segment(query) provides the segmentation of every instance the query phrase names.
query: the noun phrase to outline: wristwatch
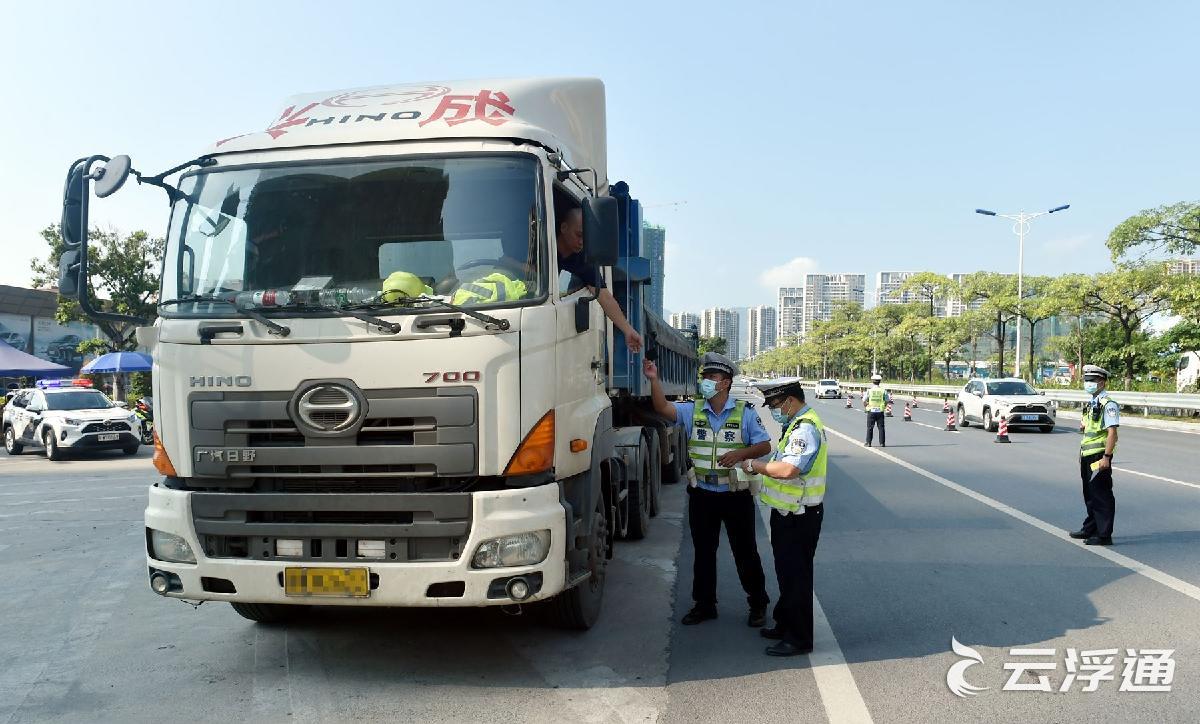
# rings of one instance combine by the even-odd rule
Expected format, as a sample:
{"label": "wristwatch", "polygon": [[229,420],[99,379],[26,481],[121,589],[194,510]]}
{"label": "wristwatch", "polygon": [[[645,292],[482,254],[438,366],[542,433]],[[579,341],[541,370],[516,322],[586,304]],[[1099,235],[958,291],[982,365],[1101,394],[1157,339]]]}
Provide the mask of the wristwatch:
{"label": "wristwatch", "polygon": [[749,474],[754,474],[753,465],[755,459],[751,458],[743,461],[742,467],[745,472]]}
{"label": "wristwatch", "polygon": [[1112,459],[1113,457],[1113,455],[1112,454],[1104,453],[1102,456],[1105,458]]}

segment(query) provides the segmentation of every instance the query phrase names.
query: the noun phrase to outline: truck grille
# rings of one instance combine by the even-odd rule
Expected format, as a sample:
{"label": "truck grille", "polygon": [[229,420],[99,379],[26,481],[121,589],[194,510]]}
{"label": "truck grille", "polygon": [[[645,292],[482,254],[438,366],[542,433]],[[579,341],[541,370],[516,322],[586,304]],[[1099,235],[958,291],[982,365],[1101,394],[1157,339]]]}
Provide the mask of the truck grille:
{"label": "truck grille", "polygon": [[[310,406],[297,413],[291,393],[229,392],[195,392],[189,399],[193,460],[197,482],[210,479],[249,481],[265,477],[334,479],[401,477],[467,477],[477,474],[478,441],[477,394],[474,387],[443,387],[361,390],[365,406],[361,424],[349,425],[344,432],[313,433],[309,423],[319,423],[328,430],[346,421],[335,416],[348,414],[338,409],[319,409],[320,405],[338,404],[344,397],[333,398],[334,392],[319,388],[301,402]],[[308,415],[306,424],[298,424],[293,414]]]}

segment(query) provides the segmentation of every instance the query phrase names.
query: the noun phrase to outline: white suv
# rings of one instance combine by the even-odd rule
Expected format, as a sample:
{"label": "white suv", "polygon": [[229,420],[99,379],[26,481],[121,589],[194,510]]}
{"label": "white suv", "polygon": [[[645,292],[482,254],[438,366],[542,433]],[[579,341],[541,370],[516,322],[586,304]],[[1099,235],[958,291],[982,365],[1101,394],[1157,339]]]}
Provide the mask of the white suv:
{"label": "white suv", "polygon": [[1016,378],[998,379],[971,379],[957,395],[957,425],[964,428],[973,422],[980,424],[986,431],[995,431],[1001,418],[1005,418],[1010,427],[1032,426],[1048,433],[1053,430],[1057,409],[1045,395],[1036,390],[1023,380]]}
{"label": "white suv", "polygon": [[76,387],[52,387],[45,389],[22,390],[5,406],[2,421],[5,450],[10,455],[19,455],[26,446],[41,446],[49,460],[60,460],[66,450],[93,450],[120,449],[127,455],[135,455],[141,443],[138,418],[127,410],[116,406],[99,390]]}
{"label": "white suv", "polygon": [[822,398],[828,397],[833,398],[840,398],[842,395],[838,381],[833,379],[821,379],[816,384],[815,397]]}

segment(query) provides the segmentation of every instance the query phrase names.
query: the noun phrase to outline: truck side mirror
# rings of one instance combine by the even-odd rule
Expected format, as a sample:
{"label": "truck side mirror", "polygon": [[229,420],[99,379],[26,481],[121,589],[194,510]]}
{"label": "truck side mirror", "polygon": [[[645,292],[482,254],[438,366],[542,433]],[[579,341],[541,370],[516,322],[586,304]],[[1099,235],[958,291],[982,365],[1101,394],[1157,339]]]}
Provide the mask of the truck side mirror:
{"label": "truck side mirror", "polygon": [[77,247],[83,242],[82,216],[87,186],[84,172],[87,165],[81,160],[75,163],[69,171],[64,185],[63,198],[63,209],[60,226],[60,232],[63,240],[69,249]]}
{"label": "truck side mirror", "polygon": [[79,260],[82,250],[79,248],[63,250],[59,264],[60,268],[59,283],[59,294],[65,297],[75,299],[79,297],[80,280],[79,275]]}
{"label": "truck side mirror", "polygon": [[118,155],[110,160],[102,167],[95,172],[96,179],[94,187],[94,192],[98,198],[104,198],[114,193],[121,188],[127,179],[131,170],[131,158],[126,155]]}
{"label": "truck side mirror", "polygon": [[587,197],[583,205],[584,259],[588,266],[612,266],[618,261],[618,235],[619,221],[618,200],[612,197]]}

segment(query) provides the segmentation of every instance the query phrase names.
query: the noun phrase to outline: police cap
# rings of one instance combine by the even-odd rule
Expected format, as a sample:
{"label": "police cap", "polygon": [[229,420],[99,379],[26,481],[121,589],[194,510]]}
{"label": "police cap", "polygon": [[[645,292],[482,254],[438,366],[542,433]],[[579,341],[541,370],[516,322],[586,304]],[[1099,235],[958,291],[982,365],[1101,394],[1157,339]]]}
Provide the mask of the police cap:
{"label": "police cap", "polygon": [[1109,379],[1109,372],[1105,369],[1099,366],[1090,364],[1083,367],[1083,376],[1085,379],[1089,377],[1101,378],[1105,380]]}
{"label": "police cap", "polygon": [[880,374],[876,373],[869,378],[874,382],[877,382],[882,381],[882,377]]}
{"label": "police cap", "polygon": [[735,377],[739,374],[739,370],[733,361],[721,354],[714,352],[706,352],[703,356],[700,367],[700,374],[710,371],[715,371],[725,373],[731,377]]}
{"label": "police cap", "polygon": [[756,384],[757,389],[763,394],[765,401],[768,405],[787,396],[792,396],[802,401],[805,399],[800,379],[792,377],[764,381]]}

